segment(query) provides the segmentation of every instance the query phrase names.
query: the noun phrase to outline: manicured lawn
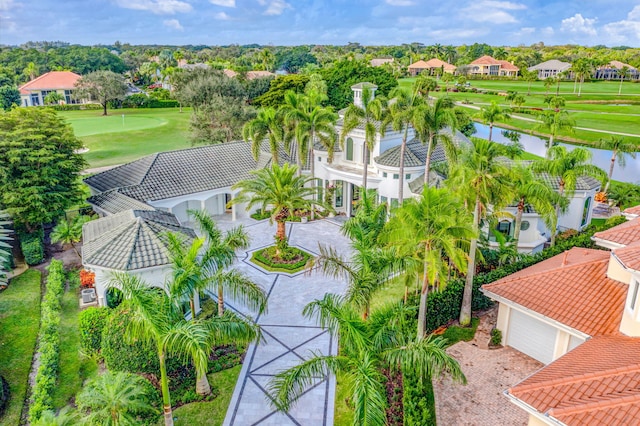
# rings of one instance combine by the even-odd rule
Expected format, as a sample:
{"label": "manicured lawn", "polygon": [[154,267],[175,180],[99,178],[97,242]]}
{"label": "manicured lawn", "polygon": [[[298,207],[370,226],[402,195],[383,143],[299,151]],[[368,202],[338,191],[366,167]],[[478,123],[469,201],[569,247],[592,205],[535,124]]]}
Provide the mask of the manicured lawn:
{"label": "manicured lawn", "polygon": [[0,424],[7,425],[18,425],[27,389],[28,378],[40,323],[40,296],[41,274],[39,270],[29,269],[19,276],[11,280],[9,287],[0,294],[0,373],[9,384],[10,388],[10,399],[4,415],[0,419]]}
{"label": "manicured lawn", "polygon": [[[91,168],[125,163],[153,153],[190,147],[188,125],[190,117],[190,109],[185,108],[181,114],[177,108],[160,109],[131,109],[109,110],[109,115],[105,117],[101,116],[101,111],[89,110],[60,112],[70,123],[78,136],[89,150],[84,156]],[[122,127],[122,114],[125,115],[125,125]]]}
{"label": "manicured lawn", "polygon": [[[187,404],[178,408],[173,411],[176,426],[186,426],[205,425],[217,426],[223,423],[242,365],[238,365],[232,368],[208,375],[211,386],[217,388],[220,393],[218,397],[212,401]],[[164,424],[162,421],[159,425]]]}
{"label": "manicured lawn", "polygon": [[80,390],[85,380],[97,374],[98,367],[96,361],[86,357],[80,354],[80,338],[78,326],[78,319],[79,311],[77,291],[72,289],[64,293],[62,301],[60,329],[60,364],[58,377],[58,383],[52,396],[53,400],[53,406],[57,409],[64,407]]}

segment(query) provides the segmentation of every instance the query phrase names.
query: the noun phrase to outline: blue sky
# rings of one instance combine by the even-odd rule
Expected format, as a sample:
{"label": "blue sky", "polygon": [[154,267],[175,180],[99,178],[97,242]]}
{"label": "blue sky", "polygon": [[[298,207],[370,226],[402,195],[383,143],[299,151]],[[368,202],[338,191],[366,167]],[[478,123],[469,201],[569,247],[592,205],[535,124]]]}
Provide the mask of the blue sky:
{"label": "blue sky", "polygon": [[449,44],[484,42],[494,45],[530,44],[542,41],[546,44],[621,45],[640,47],[640,0],[529,0],[511,1],[489,0],[176,0],[0,0],[0,44],[19,44],[27,41],[56,40],[82,44],[110,44],[117,40],[134,44],[200,44],[215,45],[252,43],[282,45],[311,44],[343,44],[357,42],[367,45],[398,44],[415,42]]}

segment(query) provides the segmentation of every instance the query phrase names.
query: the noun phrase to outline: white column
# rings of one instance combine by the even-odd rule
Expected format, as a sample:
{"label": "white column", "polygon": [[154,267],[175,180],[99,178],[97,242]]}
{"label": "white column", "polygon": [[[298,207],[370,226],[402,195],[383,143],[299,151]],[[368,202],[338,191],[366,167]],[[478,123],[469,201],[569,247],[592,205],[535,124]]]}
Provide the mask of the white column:
{"label": "white column", "polygon": [[[232,221],[236,221],[237,217],[236,210],[237,206],[234,202],[232,205]],[[235,194],[232,193],[231,196],[231,197],[232,202],[235,198]]]}

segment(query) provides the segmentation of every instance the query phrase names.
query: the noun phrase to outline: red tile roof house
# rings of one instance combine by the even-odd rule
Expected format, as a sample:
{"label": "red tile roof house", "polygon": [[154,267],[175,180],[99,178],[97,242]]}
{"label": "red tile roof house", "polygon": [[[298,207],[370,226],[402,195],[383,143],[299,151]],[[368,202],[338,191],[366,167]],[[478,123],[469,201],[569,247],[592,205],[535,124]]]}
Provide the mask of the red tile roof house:
{"label": "red tile roof house", "polygon": [[469,64],[470,74],[475,75],[502,76],[516,77],[518,74],[519,68],[506,60],[497,60],[488,55],[485,55],[473,61]]}
{"label": "red tile roof house", "polygon": [[640,425],[640,218],[636,218],[606,231],[596,233],[593,238],[598,245],[612,249],[611,251],[575,248],[483,287],[484,294],[500,303],[496,327],[502,331],[503,344],[510,346],[546,364],[542,369],[504,392],[507,398],[529,414],[529,425]]}
{"label": "red tile roof house", "polygon": [[424,71],[428,71],[429,75],[434,75],[437,70],[441,70],[447,73],[454,74],[457,68],[455,66],[436,58],[433,58],[427,61],[420,60],[408,66],[408,71],[411,76],[414,77],[420,74]]}
{"label": "red tile roof house", "polygon": [[82,77],[75,73],[68,71],[51,71],[40,76],[21,86],[19,89],[21,97],[21,105],[26,107],[44,105],[44,99],[50,92],[57,91],[64,99],[64,103],[68,104],[85,103],[85,101],[74,99],[73,92],[76,82]]}

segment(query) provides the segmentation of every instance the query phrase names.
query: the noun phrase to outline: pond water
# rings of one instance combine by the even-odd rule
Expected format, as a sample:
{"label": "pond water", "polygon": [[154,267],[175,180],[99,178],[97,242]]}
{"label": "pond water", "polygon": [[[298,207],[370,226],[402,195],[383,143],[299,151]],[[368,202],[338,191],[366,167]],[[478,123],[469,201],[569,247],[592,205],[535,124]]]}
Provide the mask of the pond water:
{"label": "pond water", "polygon": [[[623,168],[617,160],[616,162],[612,178],[619,181],[640,184],[640,153],[634,160],[629,154],[625,154],[626,164]],[[525,151],[539,156],[544,157],[546,149],[546,139],[520,132],[514,132],[521,135],[520,139]],[[592,153],[592,163],[599,167],[607,173],[609,171],[611,156],[611,151],[592,148],[588,147],[584,147]],[[492,140],[502,143],[510,143],[509,139],[502,135],[504,129],[494,126],[492,134]],[[477,131],[473,136],[488,139],[489,131],[489,127],[485,124],[475,123]],[[574,149],[578,146],[564,143],[558,144],[564,146],[570,150]]]}

